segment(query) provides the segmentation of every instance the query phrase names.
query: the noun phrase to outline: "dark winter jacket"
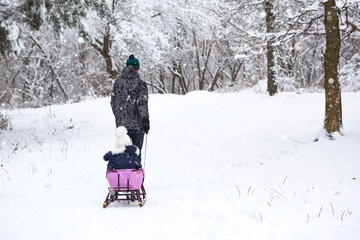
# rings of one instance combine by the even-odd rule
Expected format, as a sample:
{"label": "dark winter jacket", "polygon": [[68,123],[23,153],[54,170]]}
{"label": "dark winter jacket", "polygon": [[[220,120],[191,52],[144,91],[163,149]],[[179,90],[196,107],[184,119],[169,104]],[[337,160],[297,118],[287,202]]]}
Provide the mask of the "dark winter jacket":
{"label": "dark winter jacket", "polygon": [[142,125],[143,119],[149,119],[148,106],[148,92],[147,87],[145,82],[140,79],[139,75],[133,67],[134,66],[127,66],[122,72],[122,76],[115,81],[111,98],[111,105],[113,113],[115,117],[116,123],[116,127],[123,126],[129,129],[135,129],[142,130]]}
{"label": "dark winter jacket", "polygon": [[137,169],[142,168],[141,164],[141,160],[139,156],[139,151],[137,147],[133,145],[129,145],[122,149],[117,149],[114,151],[110,151],[104,155],[103,159],[106,161],[109,161],[107,168],[108,170],[121,169]]}

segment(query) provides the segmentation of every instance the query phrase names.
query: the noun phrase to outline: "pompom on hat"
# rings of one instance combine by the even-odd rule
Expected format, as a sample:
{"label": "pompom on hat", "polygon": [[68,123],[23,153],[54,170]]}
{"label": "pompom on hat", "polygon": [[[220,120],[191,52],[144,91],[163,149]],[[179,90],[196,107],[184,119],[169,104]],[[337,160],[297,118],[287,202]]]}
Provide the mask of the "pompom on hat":
{"label": "pompom on hat", "polygon": [[127,134],[127,129],[125,127],[121,126],[116,129],[116,148],[122,148],[124,147],[132,144],[130,138]]}
{"label": "pompom on hat", "polygon": [[135,70],[139,70],[140,66],[139,60],[136,58],[135,58],[133,54],[129,56],[129,58],[126,63],[126,66],[130,66],[129,65],[133,66]]}

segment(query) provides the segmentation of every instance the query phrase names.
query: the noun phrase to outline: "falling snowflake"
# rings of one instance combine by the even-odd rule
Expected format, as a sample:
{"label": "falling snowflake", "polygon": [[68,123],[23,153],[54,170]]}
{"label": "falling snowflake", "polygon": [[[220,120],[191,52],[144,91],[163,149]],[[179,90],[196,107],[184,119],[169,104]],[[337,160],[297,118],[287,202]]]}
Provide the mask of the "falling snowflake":
{"label": "falling snowflake", "polygon": [[292,11],[289,7],[286,11],[286,13],[290,18],[292,15]]}
{"label": "falling snowflake", "polygon": [[344,1],[343,0],[340,0],[336,1],[336,6],[340,8],[342,8],[344,5]]}
{"label": "falling snowflake", "polygon": [[78,40],[79,43],[84,43],[84,39],[81,37],[79,37]]}

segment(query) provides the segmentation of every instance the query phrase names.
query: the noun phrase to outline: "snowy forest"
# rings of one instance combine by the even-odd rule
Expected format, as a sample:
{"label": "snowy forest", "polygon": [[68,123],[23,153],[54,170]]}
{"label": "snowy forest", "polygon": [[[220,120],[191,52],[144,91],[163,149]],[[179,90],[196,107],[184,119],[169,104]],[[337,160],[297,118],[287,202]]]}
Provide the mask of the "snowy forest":
{"label": "snowy forest", "polygon": [[[222,91],[232,91],[253,86],[262,80],[274,81],[276,91],[321,91],[324,87],[324,57],[326,48],[325,13],[325,0],[291,0],[287,1],[271,0],[209,0],[205,1],[191,0],[156,1],[142,0],[129,1],[124,0],[0,0],[0,48],[1,54],[0,69],[0,101],[2,108],[33,107],[68,101],[77,101],[88,96],[108,96],[112,89],[112,85],[124,66],[128,56],[133,53],[141,62],[141,77],[147,82],[150,93],[164,93],[185,94],[193,90]],[[336,11],[341,40],[338,73],[342,91],[360,91],[360,0],[341,0],[336,2]]]}
{"label": "snowy forest", "polygon": [[[0,0],[0,227],[0,239],[14,240],[83,239],[92,240],[117,238],[130,239],[135,237],[152,240],[186,239],[207,240],[319,240],[360,240],[360,147],[360,0],[34,0]],[[149,92],[142,95],[148,104],[147,126],[141,151],[142,177],[142,194],[146,186],[146,197],[127,195],[125,201],[112,201],[106,175],[108,167],[103,155],[115,150],[116,121],[111,102],[114,83],[122,73],[131,54],[139,60],[142,89]],[[130,85],[135,82],[122,81]]]}

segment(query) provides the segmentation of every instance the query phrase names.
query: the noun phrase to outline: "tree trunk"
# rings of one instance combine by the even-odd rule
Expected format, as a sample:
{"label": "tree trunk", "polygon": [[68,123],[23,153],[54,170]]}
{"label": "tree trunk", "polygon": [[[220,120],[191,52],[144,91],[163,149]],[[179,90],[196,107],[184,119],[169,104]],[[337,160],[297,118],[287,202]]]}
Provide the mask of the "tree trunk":
{"label": "tree trunk", "polygon": [[266,27],[268,35],[270,35],[269,38],[267,41],[267,66],[268,84],[267,89],[270,95],[271,96],[272,96],[276,93],[278,89],[277,84],[277,75],[276,52],[276,48],[274,45],[274,40],[272,35],[270,34],[274,33],[274,25],[275,17],[273,12],[274,8],[274,1],[276,0],[266,0],[265,2],[266,20]]}
{"label": "tree trunk", "polygon": [[104,57],[106,61],[107,71],[111,78],[114,79],[116,78],[118,74],[116,70],[113,70],[113,67],[112,58],[110,54],[111,45],[110,34],[110,26],[107,26],[107,32],[103,39],[103,43],[104,43],[103,47]]}
{"label": "tree trunk", "polygon": [[0,113],[0,130],[7,130],[9,126],[9,119],[5,116],[1,114],[1,111]]}
{"label": "tree trunk", "polygon": [[181,64],[178,64],[178,68],[177,69],[179,74],[178,78],[179,80],[179,84],[180,84],[183,95],[186,95],[184,94],[188,93],[188,88],[187,88],[185,79],[182,71]]}
{"label": "tree trunk", "polygon": [[340,132],[340,128],[342,127],[342,118],[341,97],[341,93],[340,86],[338,78],[338,68],[340,51],[341,41],[340,36],[338,14],[338,10],[335,3],[335,0],[328,0],[325,4],[325,19],[326,41],[326,48],[324,60],[325,60],[324,66],[325,78],[325,98],[326,102],[325,111],[325,116],[324,127],[328,134],[335,132]]}
{"label": "tree trunk", "polygon": [[175,94],[175,89],[176,75],[174,73],[176,70],[176,65],[173,61],[172,73],[173,71],[172,77],[173,75],[172,79],[171,88],[171,93],[174,94]]}
{"label": "tree trunk", "polygon": [[104,58],[106,62],[106,70],[109,75],[110,78],[114,79],[118,76],[118,72],[115,70],[113,68],[112,58],[110,54],[112,40],[110,39],[111,35],[110,33],[110,29],[109,24],[106,29],[106,33],[103,37],[103,42],[97,39],[95,40],[97,44],[93,43],[91,44]]}
{"label": "tree trunk", "polygon": [[201,79],[201,72],[200,59],[198,50],[196,34],[194,30],[193,33],[194,43],[195,49],[194,47],[196,54],[196,62],[198,74],[198,78],[199,90],[203,90],[203,85],[201,81],[202,77]]}
{"label": "tree trunk", "polygon": [[187,92],[188,94],[188,90],[184,76],[182,72],[181,63],[177,64],[174,60],[173,65],[172,72],[173,76],[173,80],[175,80],[177,78],[179,80],[179,84],[181,92],[179,90],[179,95],[180,94],[182,93],[184,96]]}
{"label": "tree trunk", "polygon": [[[106,64],[106,70],[110,78],[114,79],[118,77],[118,71],[113,69],[113,63],[112,58],[110,53],[112,44],[110,29],[110,23],[108,23],[106,27],[106,32],[104,36],[103,37],[103,42],[97,39],[95,39],[96,43],[92,43],[91,45],[104,57]],[[115,9],[117,4],[118,4],[117,0],[113,0],[112,3],[112,13],[114,14]]]}
{"label": "tree trunk", "polygon": [[231,74],[231,84],[234,84],[236,81],[237,76],[243,64],[243,62],[240,62],[236,61],[234,65],[234,68],[231,68],[230,66]]}
{"label": "tree trunk", "polygon": [[[194,30],[193,32],[194,43],[196,54],[196,62],[198,73],[198,80],[199,90],[203,90],[204,88],[205,79],[205,75],[208,65],[211,52],[212,48],[212,44],[210,41],[209,45],[207,41],[204,41],[202,45],[203,47],[203,56],[204,58],[206,53],[206,59],[203,68],[201,68],[201,66],[198,48],[196,34]],[[209,48],[209,50],[206,49]]]}

